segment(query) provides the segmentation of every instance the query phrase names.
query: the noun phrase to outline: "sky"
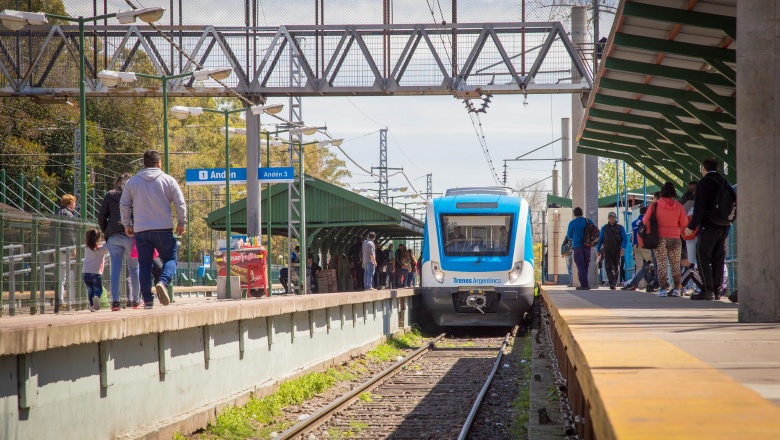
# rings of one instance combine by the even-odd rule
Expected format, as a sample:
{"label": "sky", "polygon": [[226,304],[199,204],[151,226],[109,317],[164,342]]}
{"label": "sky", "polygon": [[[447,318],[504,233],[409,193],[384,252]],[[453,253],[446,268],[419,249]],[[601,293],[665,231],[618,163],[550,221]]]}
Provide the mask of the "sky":
{"label": "sky", "polygon": [[[303,98],[303,119],[309,125],[326,125],[332,136],[346,139],[342,147],[347,154],[365,169],[379,165],[379,129],[388,127],[388,167],[402,168],[418,191],[425,192],[425,174],[432,173],[434,192],[442,192],[448,188],[468,186],[494,186],[495,182],[470,117],[461,100],[445,96],[368,98],[367,97]],[[523,106],[523,95],[499,95],[494,97],[487,112],[479,116],[489,153],[498,176],[502,178],[504,159],[514,158],[560,137],[562,117],[571,117],[571,94],[556,95],[528,95],[528,106]],[[507,183],[511,186],[520,183],[529,184],[550,176],[553,165],[552,161],[509,162]],[[347,161],[347,166],[354,175],[348,182],[349,186],[377,188],[376,179],[367,175],[339,151],[331,147],[339,157]],[[529,156],[539,158],[561,157],[560,141]],[[407,186],[402,175],[395,175],[390,180],[390,187]],[[551,186],[549,179],[544,186]]]}

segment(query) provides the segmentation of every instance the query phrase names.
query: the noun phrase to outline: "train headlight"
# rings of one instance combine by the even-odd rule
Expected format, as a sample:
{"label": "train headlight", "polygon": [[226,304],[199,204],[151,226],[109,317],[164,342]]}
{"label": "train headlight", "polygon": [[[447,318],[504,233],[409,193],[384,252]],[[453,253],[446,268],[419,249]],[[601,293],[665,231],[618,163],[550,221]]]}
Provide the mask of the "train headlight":
{"label": "train headlight", "polygon": [[431,267],[432,273],[435,279],[438,283],[443,283],[445,274],[444,273],[441,269],[439,263],[434,261],[431,262]]}
{"label": "train headlight", "polygon": [[519,261],[514,263],[512,269],[509,273],[509,281],[512,283],[516,282],[520,277],[522,271],[523,265],[523,261]]}

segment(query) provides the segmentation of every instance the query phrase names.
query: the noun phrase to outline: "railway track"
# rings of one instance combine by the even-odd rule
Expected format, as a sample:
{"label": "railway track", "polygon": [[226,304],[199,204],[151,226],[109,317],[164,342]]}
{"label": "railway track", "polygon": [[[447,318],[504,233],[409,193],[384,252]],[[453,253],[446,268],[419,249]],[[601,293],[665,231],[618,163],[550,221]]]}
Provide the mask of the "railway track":
{"label": "railway track", "polygon": [[499,366],[504,349],[517,330],[516,326],[512,332],[501,338],[492,337],[461,339],[440,335],[399,362],[280,435],[277,439],[318,439],[334,437],[343,437],[367,439],[465,439],[495,372]]}

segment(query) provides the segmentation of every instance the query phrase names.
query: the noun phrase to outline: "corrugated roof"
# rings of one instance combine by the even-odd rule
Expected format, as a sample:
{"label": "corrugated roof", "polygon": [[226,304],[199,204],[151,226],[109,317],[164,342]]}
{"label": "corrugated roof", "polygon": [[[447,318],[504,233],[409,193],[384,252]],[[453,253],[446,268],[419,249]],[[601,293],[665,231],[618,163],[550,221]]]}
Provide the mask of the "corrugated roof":
{"label": "corrugated roof", "polygon": [[[424,222],[393,208],[340,187],[312,177],[307,176],[305,182],[305,200],[307,235],[310,241],[331,240],[347,241],[352,245],[355,235],[365,235],[369,230],[377,233],[380,238],[391,239],[420,238],[423,234]],[[273,235],[286,235],[288,224],[288,184],[273,184],[271,188],[271,212]],[[246,233],[246,198],[231,203],[231,230],[238,233]],[[218,230],[225,230],[225,221],[226,207],[209,213],[206,220],[209,227]],[[262,230],[264,235],[268,218],[267,200],[268,191],[264,190],[261,197]]]}
{"label": "corrugated roof", "polygon": [[683,182],[700,176],[700,163],[704,158],[713,157],[726,164],[730,180],[736,183],[736,0],[621,0],[588,103],[584,119],[577,136],[579,153],[623,160],[658,184],[668,180]]}
{"label": "corrugated roof", "polygon": [[[628,191],[628,196],[636,196],[640,198],[646,190],[647,197],[652,199],[652,194],[657,191],[660,191],[660,187],[656,185],[648,185],[646,189],[642,188],[633,189]],[[556,204],[557,206],[572,208],[572,200],[564,197],[547,194],[547,204]],[[603,197],[598,199],[598,206],[603,207],[616,206],[616,196],[615,194]],[[619,197],[623,197],[622,191]]]}

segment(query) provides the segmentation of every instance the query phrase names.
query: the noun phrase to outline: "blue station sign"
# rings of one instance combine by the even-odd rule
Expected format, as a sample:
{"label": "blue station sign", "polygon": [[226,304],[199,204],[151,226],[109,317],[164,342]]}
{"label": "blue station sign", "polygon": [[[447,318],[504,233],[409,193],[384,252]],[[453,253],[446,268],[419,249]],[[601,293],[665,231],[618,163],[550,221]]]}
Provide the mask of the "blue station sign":
{"label": "blue station sign", "polygon": [[[210,168],[208,169],[187,169],[185,173],[186,185],[224,185],[226,181],[226,174],[224,168]],[[262,183],[290,183],[294,181],[294,167],[267,167],[265,168],[258,168],[258,180]],[[246,168],[230,168],[230,180],[231,184],[246,184],[247,180],[247,172]]]}

